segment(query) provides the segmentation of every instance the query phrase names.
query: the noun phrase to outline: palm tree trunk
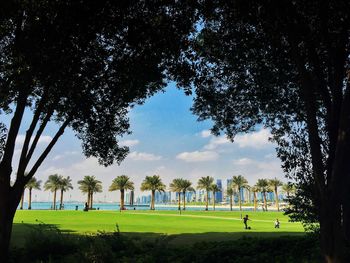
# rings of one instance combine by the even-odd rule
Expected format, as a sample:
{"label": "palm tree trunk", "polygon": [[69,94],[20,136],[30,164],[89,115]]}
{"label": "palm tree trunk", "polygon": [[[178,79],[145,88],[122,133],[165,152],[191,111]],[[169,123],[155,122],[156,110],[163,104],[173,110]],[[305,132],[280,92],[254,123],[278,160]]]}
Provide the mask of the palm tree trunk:
{"label": "palm tree trunk", "polygon": [[151,210],[155,210],[154,203],[155,194],[155,190],[152,190],[151,195]]}
{"label": "palm tree trunk", "polygon": [[23,210],[24,198],[24,190],[21,197],[20,208],[22,210]]}
{"label": "palm tree trunk", "polygon": [[204,210],[208,211],[208,204],[209,194],[207,189],[206,194],[206,209]]}
{"label": "palm tree trunk", "polygon": [[186,193],[184,190],[183,195],[183,210],[187,209],[186,208]]}
{"label": "palm tree trunk", "polygon": [[257,207],[257,199],[256,192],[254,192],[254,211],[256,211]]}
{"label": "palm tree trunk", "polygon": [[88,191],[87,196],[87,207],[89,210],[90,206],[90,191]]}
{"label": "palm tree trunk", "polygon": [[242,188],[238,188],[238,193],[239,205],[240,211],[242,211],[241,198],[241,194],[240,189]]}
{"label": "palm tree trunk", "polygon": [[181,208],[181,192],[178,192],[178,210],[182,209]]}
{"label": "palm tree trunk", "polygon": [[91,190],[90,196],[91,194],[90,199],[90,209],[92,209],[92,205],[94,200],[94,194]]}
{"label": "palm tree trunk", "polygon": [[55,188],[54,192],[53,203],[53,210],[56,210],[56,194],[57,190]]}
{"label": "palm tree trunk", "polygon": [[32,198],[32,190],[33,189],[29,188],[29,195],[28,206],[28,210],[31,210],[31,204],[32,200],[31,202]]}
{"label": "palm tree trunk", "polygon": [[279,206],[278,193],[277,186],[275,189],[275,199],[277,211],[279,211]]}
{"label": "palm tree trunk", "polygon": [[124,189],[121,189],[120,191],[121,195],[120,199],[121,197],[120,208],[122,210],[124,210]]}
{"label": "palm tree trunk", "polygon": [[265,211],[267,211],[267,203],[266,196],[266,192],[263,192],[263,196],[264,200]]}
{"label": "palm tree trunk", "polygon": [[233,200],[232,195],[230,195],[230,211],[234,210],[232,209],[233,203],[233,202],[232,198]]}
{"label": "palm tree trunk", "polygon": [[215,192],[213,192],[213,209],[215,212]]}
{"label": "palm tree trunk", "polygon": [[61,188],[60,202],[60,208],[58,209],[62,210],[63,202],[63,194],[64,192]]}

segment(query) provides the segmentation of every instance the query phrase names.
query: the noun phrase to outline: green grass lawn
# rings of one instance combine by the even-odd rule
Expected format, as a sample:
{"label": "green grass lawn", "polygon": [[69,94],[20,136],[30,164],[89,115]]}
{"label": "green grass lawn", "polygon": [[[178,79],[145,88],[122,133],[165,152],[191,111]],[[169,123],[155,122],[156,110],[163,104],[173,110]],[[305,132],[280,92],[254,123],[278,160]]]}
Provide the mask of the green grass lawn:
{"label": "green grass lawn", "polygon": [[[288,217],[284,216],[282,212],[243,212],[243,216],[248,213],[250,219],[249,224],[252,230],[245,230],[241,217],[241,213],[237,211],[232,212],[216,211],[182,211],[181,215],[176,211],[124,211],[120,213],[119,211],[91,211],[87,212],[79,211],[58,211],[40,210],[24,211],[18,210],[15,217],[12,240],[12,244],[20,246],[24,241],[25,237],[34,226],[38,224],[43,223],[56,226],[62,231],[77,234],[94,234],[100,231],[104,231],[109,232],[116,231],[116,224],[118,224],[120,232],[124,234],[146,238],[168,237],[174,245],[192,243],[200,241],[218,241],[236,239],[245,236],[259,236],[263,237],[287,235],[304,235],[303,226],[299,223],[288,222]],[[274,229],[274,222],[277,217],[281,223],[280,229]]]}

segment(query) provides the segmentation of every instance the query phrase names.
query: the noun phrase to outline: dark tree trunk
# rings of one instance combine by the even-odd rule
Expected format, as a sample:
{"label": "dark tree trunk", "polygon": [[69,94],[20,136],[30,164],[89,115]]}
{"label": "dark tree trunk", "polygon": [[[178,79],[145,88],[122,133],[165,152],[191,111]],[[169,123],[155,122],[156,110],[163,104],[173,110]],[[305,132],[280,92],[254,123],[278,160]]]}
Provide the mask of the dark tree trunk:
{"label": "dark tree trunk", "polygon": [[33,189],[29,188],[29,195],[28,206],[28,210],[31,210],[32,194],[32,190]]}
{"label": "dark tree trunk", "polygon": [[206,192],[206,206],[205,210],[208,211],[208,207],[209,197],[208,189]]}
{"label": "dark tree trunk", "polygon": [[4,263],[8,262],[9,252],[9,248],[11,236],[13,220],[16,210],[21,198],[24,188],[25,187],[19,187],[15,189],[9,186],[9,182],[5,183],[0,180],[0,263]]}
{"label": "dark tree trunk", "polygon": [[187,209],[186,208],[186,193],[184,190],[183,195],[183,210]]}
{"label": "dark tree trunk", "polygon": [[275,199],[277,211],[280,211],[279,207],[278,192],[277,187],[274,189]]}
{"label": "dark tree trunk", "polygon": [[178,192],[178,210],[182,209],[181,208],[181,194],[182,193]]}
{"label": "dark tree trunk", "polygon": [[267,192],[263,192],[264,203],[265,211],[268,211],[267,206],[266,193]]}
{"label": "dark tree trunk", "polygon": [[24,190],[21,197],[20,205],[20,209],[23,210],[24,202]]}
{"label": "dark tree trunk", "polygon": [[121,189],[120,192],[121,196],[120,209],[123,210],[124,210],[124,189]]}
{"label": "dark tree trunk", "polygon": [[155,194],[155,190],[152,190],[151,193],[151,210],[155,210],[154,203]]}
{"label": "dark tree trunk", "polygon": [[241,198],[241,194],[240,190],[242,189],[238,188],[238,193],[239,207],[240,211],[242,211]]}
{"label": "dark tree trunk", "polygon": [[90,195],[90,209],[94,208],[93,207],[93,192],[91,192]]}
{"label": "dark tree trunk", "polygon": [[234,210],[232,208],[233,204],[232,200],[232,196],[231,194],[229,200],[230,198],[230,211]]}
{"label": "dark tree trunk", "polygon": [[53,203],[53,210],[56,210],[56,198],[57,190],[54,190]]}
{"label": "dark tree trunk", "polygon": [[60,199],[60,205],[59,209],[62,210],[63,202],[63,196],[64,192],[61,188]]}

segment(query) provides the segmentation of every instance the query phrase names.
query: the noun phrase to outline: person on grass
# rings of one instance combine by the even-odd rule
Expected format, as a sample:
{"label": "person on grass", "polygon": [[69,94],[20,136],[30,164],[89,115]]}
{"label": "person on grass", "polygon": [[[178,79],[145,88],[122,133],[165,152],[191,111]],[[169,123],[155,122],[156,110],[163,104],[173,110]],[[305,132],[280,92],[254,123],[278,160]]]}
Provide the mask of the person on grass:
{"label": "person on grass", "polygon": [[249,219],[247,214],[243,219],[243,222],[245,226],[245,229],[250,229],[250,228],[247,224],[247,222]]}
{"label": "person on grass", "polygon": [[275,228],[280,228],[280,223],[278,219],[276,219],[275,224]]}

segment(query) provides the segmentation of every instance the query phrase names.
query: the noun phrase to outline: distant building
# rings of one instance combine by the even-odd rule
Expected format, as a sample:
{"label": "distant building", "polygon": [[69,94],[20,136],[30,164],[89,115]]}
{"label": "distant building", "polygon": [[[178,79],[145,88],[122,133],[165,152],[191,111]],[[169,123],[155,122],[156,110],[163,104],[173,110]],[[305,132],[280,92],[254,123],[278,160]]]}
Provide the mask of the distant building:
{"label": "distant building", "polygon": [[221,179],[217,179],[216,185],[217,183],[217,185],[220,190],[221,191],[216,192],[215,195],[215,200],[218,204],[219,203],[223,201],[223,192],[222,181]]}

